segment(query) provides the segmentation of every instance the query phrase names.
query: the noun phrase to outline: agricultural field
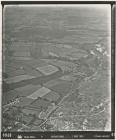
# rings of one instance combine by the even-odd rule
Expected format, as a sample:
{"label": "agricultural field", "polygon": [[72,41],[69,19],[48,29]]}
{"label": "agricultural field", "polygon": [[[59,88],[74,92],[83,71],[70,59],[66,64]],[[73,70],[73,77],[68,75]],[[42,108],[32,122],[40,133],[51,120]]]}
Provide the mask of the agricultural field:
{"label": "agricultural field", "polygon": [[110,60],[111,56],[110,51],[110,35],[108,19],[109,17],[107,10],[99,9],[91,7],[91,8],[84,7],[84,10],[78,7],[73,8],[69,7],[39,7],[29,7],[13,6],[12,9],[9,5],[3,13],[3,63],[2,76],[3,81],[2,104],[2,131],[25,131],[78,131],[103,131],[111,129],[110,121],[111,117],[111,94],[110,83],[111,73]]}

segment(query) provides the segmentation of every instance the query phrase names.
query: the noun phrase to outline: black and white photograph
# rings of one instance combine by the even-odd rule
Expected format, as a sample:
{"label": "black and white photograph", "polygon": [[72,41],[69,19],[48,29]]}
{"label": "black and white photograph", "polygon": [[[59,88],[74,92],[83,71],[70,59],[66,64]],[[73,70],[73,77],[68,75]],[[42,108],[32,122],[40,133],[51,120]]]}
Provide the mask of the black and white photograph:
{"label": "black and white photograph", "polygon": [[[95,132],[99,131],[108,132],[112,131],[112,105],[111,98],[112,100],[111,85],[111,4],[62,4],[18,4],[4,5],[2,13],[2,81],[2,132],[19,132],[17,133],[26,132],[71,132],[76,131],[87,132],[91,131]],[[22,136],[18,134],[17,138],[22,138]]]}

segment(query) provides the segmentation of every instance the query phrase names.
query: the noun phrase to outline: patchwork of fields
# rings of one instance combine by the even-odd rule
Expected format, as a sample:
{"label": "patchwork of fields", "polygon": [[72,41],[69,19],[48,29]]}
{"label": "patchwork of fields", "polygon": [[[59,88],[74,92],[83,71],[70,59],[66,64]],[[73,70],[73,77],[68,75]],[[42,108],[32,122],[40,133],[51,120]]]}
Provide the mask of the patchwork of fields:
{"label": "patchwork of fields", "polygon": [[108,22],[107,24],[108,14],[103,10],[86,8],[83,10],[79,8],[54,8],[46,7],[47,9],[41,7],[37,8],[28,8],[13,6],[15,7],[5,9],[4,18],[4,24],[3,33],[5,37],[3,40],[3,82],[2,105],[3,109],[2,116],[2,130],[5,131],[73,131],[104,130],[110,130],[111,126],[109,125],[106,129],[106,125],[109,124],[111,117],[111,106],[110,75],[110,64],[109,59],[110,53],[108,49],[109,45],[108,45],[110,36],[109,35]]}

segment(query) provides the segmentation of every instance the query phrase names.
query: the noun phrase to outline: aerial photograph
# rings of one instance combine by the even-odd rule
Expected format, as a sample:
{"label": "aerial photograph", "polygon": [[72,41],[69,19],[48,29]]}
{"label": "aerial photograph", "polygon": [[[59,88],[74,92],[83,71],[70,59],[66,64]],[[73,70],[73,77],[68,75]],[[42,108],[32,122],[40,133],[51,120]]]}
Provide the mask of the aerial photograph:
{"label": "aerial photograph", "polygon": [[5,5],[3,9],[3,19],[2,64],[2,132],[23,132],[46,131],[111,131],[111,80],[111,42],[110,25],[111,27],[110,18],[110,5],[83,5],[79,4],[75,5],[47,5]]}

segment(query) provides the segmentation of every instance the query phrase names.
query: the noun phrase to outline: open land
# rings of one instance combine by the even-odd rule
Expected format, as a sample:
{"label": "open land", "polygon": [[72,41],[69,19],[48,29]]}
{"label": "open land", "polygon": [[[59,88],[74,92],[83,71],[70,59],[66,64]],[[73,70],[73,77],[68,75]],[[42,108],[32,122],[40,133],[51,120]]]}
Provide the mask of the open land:
{"label": "open land", "polygon": [[73,131],[106,130],[110,130],[110,122],[111,116],[110,109],[111,105],[110,94],[110,61],[109,63],[110,53],[108,49],[109,40],[108,21],[107,23],[108,16],[106,12],[91,8],[90,9],[86,8],[84,10],[80,8],[54,8],[46,7],[47,9],[41,7],[37,8],[21,7],[14,6],[5,8],[3,28],[3,82],[2,105],[2,131]]}

